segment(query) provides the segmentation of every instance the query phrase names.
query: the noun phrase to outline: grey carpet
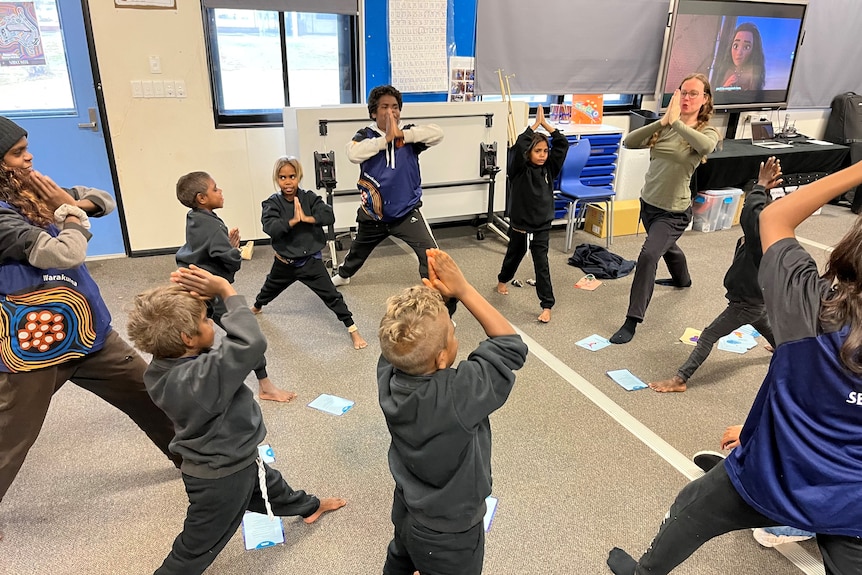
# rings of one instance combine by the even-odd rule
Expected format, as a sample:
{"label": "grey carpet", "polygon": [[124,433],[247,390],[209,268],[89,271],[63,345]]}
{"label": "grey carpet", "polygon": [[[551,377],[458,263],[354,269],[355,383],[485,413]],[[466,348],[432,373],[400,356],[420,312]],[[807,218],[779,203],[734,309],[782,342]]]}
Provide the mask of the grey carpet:
{"label": "grey carpet", "polygon": [[[264,310],[259,322],[269,339],[269,369],[274,382],[300,394],[290,406],[264,402],[263,412],[279,468],[291,485],[324,496],[347,497],[348,506],[310,526],[286,518],[286,545],[247,553],[238,532],[207,573],[229,575],[256,573],[379,574],[392,528],[389,519],[393,484],[386,463],[388,434],[377,403],[374,369],[379,351],[375,330],[384,309],[385,297],[417,280],[415,258],[389,241],[379,247],[343,293],[370,347],[356,352],[341,324],[307,288],[297,283]],[[683,476],[532,355],[518,377],[516,388],[506,406],[493,416],[495,494],[500,504],[487,540],[485,574],[608,573],[603,561],[609,548],[619,545],[636,555],[645,549],[674,497],[685,483]],[[438,228],[438,242],[458,260],[467,277],[519,328],[686,456],[705,448],[715,449],[724,426],[743,422],[771,356],[759,347],[742,356],[716,350],[691,381],[687,393],[625,392],[604,374],[609,369],[627,368],[646,381],[671,376],[692,349],[676,340],[686,327],[703,328],[725,305],[722,283],[740,228],[707,234],[688,232],[680,242],[689,259],[695,285],[689,290],[657,289],[646,318],[632,343],[591,353],[573,343],[595,332],[608,338],[623,322],[631,278],[607,281],[592,293],[572,288],[582,272],[566,264],[563,230],[552,232],[551,266],[557,301],[550,325],[534,321],[540,311],[533,287],[511,288],[507,297],[493,291],[505,247],[493,234],[478,242],[473,227]],[[43,432],[0,508],[0,573],[20,575],[67,574],[103,575],[151,573],[161,562],[182,525],[187,502],[179,475],[123,414],[69,383],[55,396]],[[746,531],[708,543],[675,573],[780,574],[800,572],[776,552],[761,548]],[[171,255],[147,258],[94,261],[89,265],[114,315],[114,326],[125,336],[125,307],[141,289],[165,281],[174,266]],[[834,243],[854,219],[847,209],[831,207],[802,225],[798,235],[827,245]],[[271,265],[271,249],[259,246],[252,261],[245,262],[235,287],[252,299]],[[305,406],[322,392],[356,400],[355,408],[342,417],[332,417]],[[463,307],[456,314],[462,359],[484,335]],[[635,260],[643,237],[617,237],[611,250]],[[528,256],[516,277],[524,280],[533,276]],[[604,241],[578,232],[575,243]],[[825,260],[822,250],[809,249],[821,265]]]}

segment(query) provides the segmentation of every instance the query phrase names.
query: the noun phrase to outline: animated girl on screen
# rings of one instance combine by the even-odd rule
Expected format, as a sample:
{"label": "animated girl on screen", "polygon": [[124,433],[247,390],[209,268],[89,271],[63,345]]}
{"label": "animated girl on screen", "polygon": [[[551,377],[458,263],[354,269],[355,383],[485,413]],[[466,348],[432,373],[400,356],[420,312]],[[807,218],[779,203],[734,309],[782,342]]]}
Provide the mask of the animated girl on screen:
{"label": "animated girl on screen", "polygon": [[736,29],[729,49],[725,49],[718,57],[713,73],[712,82],[719,91],[723,88],[736,88],[742,90],[762,90],[765,82],[765,60],[761,35],[756,25],[750,22],[741,23]]}

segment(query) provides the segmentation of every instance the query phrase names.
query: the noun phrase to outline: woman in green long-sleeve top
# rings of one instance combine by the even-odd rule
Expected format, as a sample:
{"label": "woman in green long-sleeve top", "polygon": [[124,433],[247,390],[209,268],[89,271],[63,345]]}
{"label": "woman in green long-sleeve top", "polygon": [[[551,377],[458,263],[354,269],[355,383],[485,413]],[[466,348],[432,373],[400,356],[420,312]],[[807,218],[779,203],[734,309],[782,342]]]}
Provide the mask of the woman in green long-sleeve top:
{"label": "woman in green long-sleeve top", "polygon": [[[693,74],[686,77],[671,99],[666,113],[661,120],[630,132],[623,143],[628,148],[650,148],[650,162],[641,194],[641,219],[648,234],[639,255],[630,295],[630,301],[624,325],[610,338],[611,343],[624,344],[633,338],[637,325],[643,321],[655,284],[684,288],[692,286],[685,256],[676,242],[690,223],[692,216],[689,182],[695,169],[715,148],[720,138],[719,132],[708,123],[713,111],[712,93],[708,79],[702,74]],[[663,257],[671,275],[670,279],[655,279],[659,257]]]}

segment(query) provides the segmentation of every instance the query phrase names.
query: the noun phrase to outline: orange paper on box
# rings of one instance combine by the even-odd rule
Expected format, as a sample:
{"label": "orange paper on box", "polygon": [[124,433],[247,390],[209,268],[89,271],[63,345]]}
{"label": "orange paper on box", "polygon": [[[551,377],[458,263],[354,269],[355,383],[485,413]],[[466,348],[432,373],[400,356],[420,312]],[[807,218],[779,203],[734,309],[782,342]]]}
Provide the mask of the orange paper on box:
{"label": "orange paper on box", "polygon": [[603,111],[603,94],[574,94],[572,97],[572,107],[571,120],[573,124],[601,124]]}

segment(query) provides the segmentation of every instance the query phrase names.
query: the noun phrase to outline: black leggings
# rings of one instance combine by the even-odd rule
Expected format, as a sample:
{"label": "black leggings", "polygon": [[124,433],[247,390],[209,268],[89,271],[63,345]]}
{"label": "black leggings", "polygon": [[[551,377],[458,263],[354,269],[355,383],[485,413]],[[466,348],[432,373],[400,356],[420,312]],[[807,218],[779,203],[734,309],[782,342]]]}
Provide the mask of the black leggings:
{"label": "black leggings", "polygon": [[[722,461],[704,476],[688,484],[677,496],[650,547],[640,559],[635,570],[635,575],[661,575],[669,573],[706,542],[715,537],[732,531],[750,528],[778,526],[778,523],[761,514],[745,502],[731,483]],[[859,575],[862,562],[862,538],[847,536],[818,534],[817,538],[827,575]]]}
{"label": "black leggings", "polygon": [[685,212],[669,212],[646,203],[641,199],[641,216],[647,235],[638,258],[630,294],[630,302],[626,316],[642,322],[653,293],[658,260],[663,257],[668,268],[673,282],[678,285],[686,285],[691,281],[685,255],[676,243],[691,221],[692,213],[690,206]]}

